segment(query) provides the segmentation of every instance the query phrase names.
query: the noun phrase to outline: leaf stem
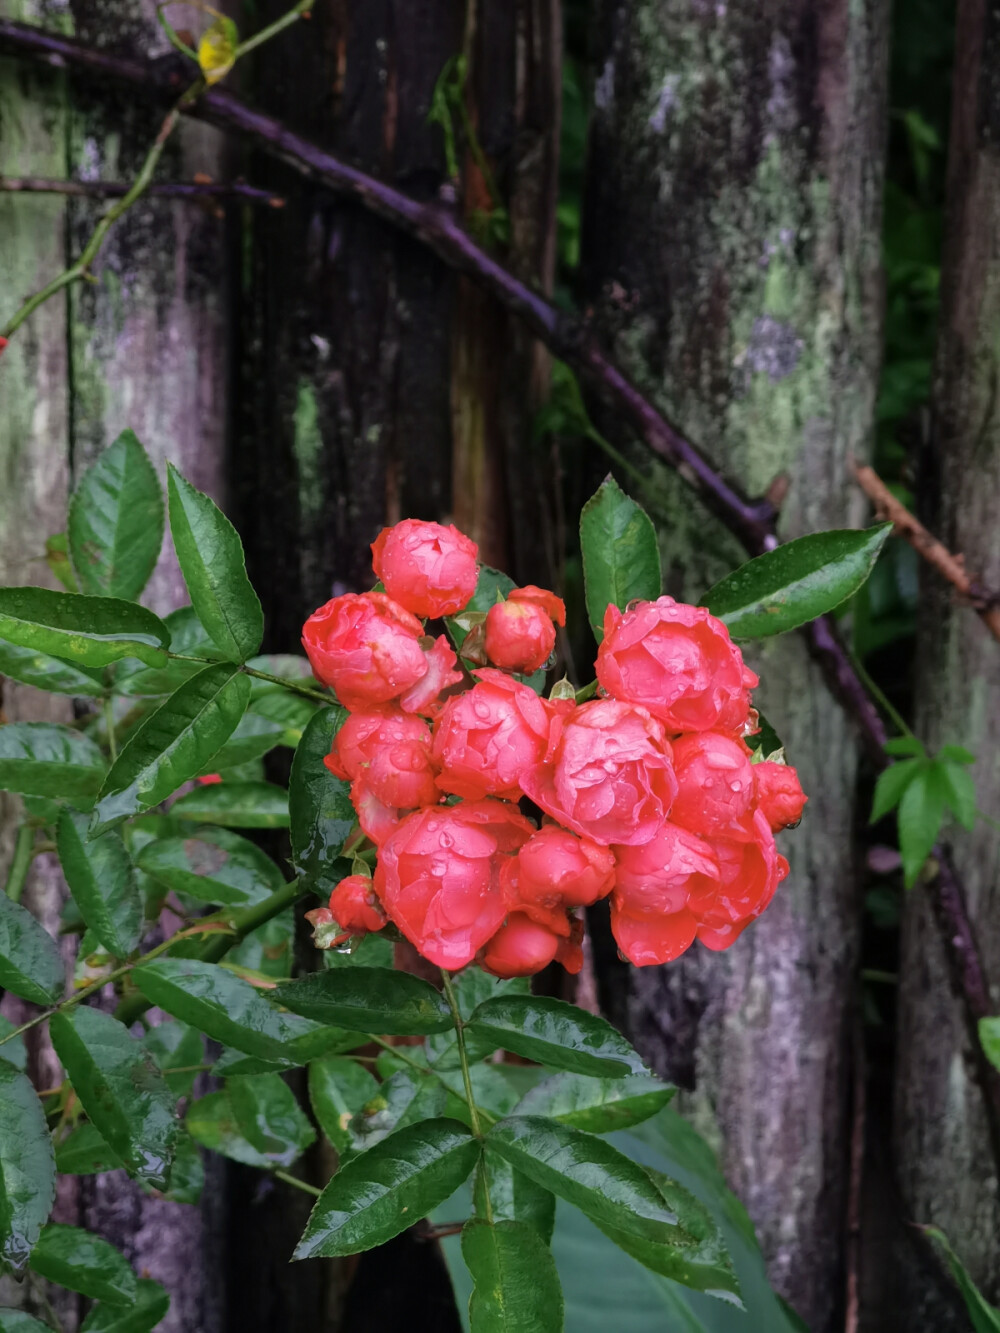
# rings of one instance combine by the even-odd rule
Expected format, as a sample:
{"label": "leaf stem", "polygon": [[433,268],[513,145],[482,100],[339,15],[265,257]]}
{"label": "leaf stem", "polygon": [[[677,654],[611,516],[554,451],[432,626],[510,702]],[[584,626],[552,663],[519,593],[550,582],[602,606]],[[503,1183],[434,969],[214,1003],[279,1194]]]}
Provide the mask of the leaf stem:
{"label": "leaf stem", "polygon": [[112,698],[108,695],[104,701],[104,714],[109,754],[112,765],[117,761],[117,748],[115,730],[115,724]]}
{"label": "leaf stem", "polygon": [[308,1183],[296,1177],[289,1173],[279,1169],[274,1169],[271,1173],[275,1178],[284,1182],[316,1198],[320,1197],[322,1193],[321,1189]]}
{"label": "leaf stem", "polygon": [[[246,675],[281,687],[327,706],[336,704],[336,699],[331,695],[301,684],[296,681],[274,675],[243,664],[239,669]],[[206,666],[217,665],[217,662],[212,659],[180,653],[168,652],[169,659],[184,661]]]}
{"label": "leaf stem", "polygon": [[[444,993],[452,1013],[455,1026],[457,1046],[470,1115],[472,1132],[482,1142],[483,1136],[479,1109],[476,1105],[471,1080],[471,1075],[464,1035],[464,1022],[450,976],[446,970],[441,969]],[[485,1219],[492,1227],[494,1220],[485,1161],[483,1156],[480,1161],[483,1184],[483,1196]]]}
{"label": "leaf stem", "polygon": [[33,859],[33,849],[35,829],[23,823],[18,829],[5,886],[5,894],[13,903],[20,903],[23,893],[27,875]]}
{"label": "leaf stem", "polygon": [[314,0],[299,0],[292,10],[238,46],[234,53],[234,59],[238,59],[273,37],[305,15],[312,7]]}
{"label": "leaf stem", "polygon": [[596,679],[575,692],[575,703],[582,703],[592,698],[596,695],[598,687],[598,683]]}
{"label": "leaf stem", "polygon": [[868,691],[896,727],[901,734],[916,739],[915,734],[902,716],[868,672],[858,657],[854,652],[850,652],[852,663],[857,674]]}

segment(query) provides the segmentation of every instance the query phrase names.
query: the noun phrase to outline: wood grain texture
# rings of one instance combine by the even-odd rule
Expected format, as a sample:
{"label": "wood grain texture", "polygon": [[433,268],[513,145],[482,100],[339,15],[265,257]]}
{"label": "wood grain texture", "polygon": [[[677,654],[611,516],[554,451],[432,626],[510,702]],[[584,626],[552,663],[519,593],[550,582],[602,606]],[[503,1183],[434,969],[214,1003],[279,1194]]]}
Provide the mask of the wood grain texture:
{"label": "wood grain texture", "polygon": [[[599,4],[597,75],[584,240],[587,293],[613,354],[654,400],[746,494],[782,496],[782,536],[861,520],[844,472],[847,456],[868,453],[879,355],[879,225],[885,108],[886,6],[882,0],[688,5],[675,0]],[[754,1219],[775,1285],[817,1333],[836,1327],[841,1298],[847,1140],[848,1026],[860,920],[851,849],[856,742],[800,643],[787,636],[747,655],[763,678],[758,702],[785,742],[811,800],[801,827],[782,839],[793,870],[766,914],[724,955],[695,948],[670,967],[625,974],[606,956],[603,1000],[616,1008],[659,1071],[682,1084],[684,1108],[719,1149],[727,1177]],[[744,557],[739,545],[684,495],[676,478],[657,470],[666,591],[693,600]],[[615,438],[615,422],[599,419],[605,434]]]}
{"label": "wood grain texture", "polygon": [[[1000,370],[1000,132],[1000,16],[985,0],[962,0],[959,5],[947,199],[947,222],[932,434],[919,489],[927,511],[920,516],[984,583],[1000,578],[1000,419],[996,410]],[[960,1009],[952,994],[926,893],[919,885],[906,900],[901,960],[900,1029],[895,1105],[895,1158],[904,1211],[913,1221],[940,1226],[991,1302],[1000,1302],[1000,1166],[991,1152]],[[979,808],[993,814],[1000,803],[1000,650],[982,625],[933,574],[923,577],[917,660],[917,731],[931,748],[950,743],[964,744],[978,756],[974,770]],[[1000,1010],[1000,848],[995,830],[980,821],[973,832],[950,831],[954,860],[964,882],[996,1010]],[[949,1280],[905,1239],[900,1245],[894,1295],[908,1326],[961,1330],[969,1323]]]}

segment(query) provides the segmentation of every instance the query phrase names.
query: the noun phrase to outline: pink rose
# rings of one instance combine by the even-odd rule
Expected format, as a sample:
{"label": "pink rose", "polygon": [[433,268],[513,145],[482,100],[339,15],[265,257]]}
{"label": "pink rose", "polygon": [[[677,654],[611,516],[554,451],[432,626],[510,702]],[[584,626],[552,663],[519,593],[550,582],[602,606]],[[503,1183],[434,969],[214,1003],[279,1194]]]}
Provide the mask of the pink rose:
{"label": "pink rose", "polygon": [[687,829],[707,835],[719,831],[748,812],[754,796],[754,773],[744,744],[713,730],[681,736],[672,743],[674,768],[678,783],[678,793],[671,811],[671,820]]}
{"label": "pink rose", "polygon": [[664,729],[644,708],[613,700],[598,700],[581,706],[554,720],[550,741],[551,759],[527,769],[521,776],[521,790],[560,824],[603,845],[648,843],[665,821],[677,789]]}
{"label": "pink rose", "polygon": [[407,610],[422,618],[451,615],[465,607],[475,593],[478,579],[478,546],[453,526],[412,519],[406,519],[390,528],[384,528],[372,546],[374,571],[389,595]]}
{"label": "pink rose", "polygon": [[749,713],[749,689],[757,685],[757,677],[744,666],[740,649],[732,643],[726,626],[704,608],[677,603],[664,595],[654,602],[640,602],[623,614],[613,604],[607,608],[604,626],[605,637],[598,650],[596,673],[599,684],[611,697],[643,705],[672,732],[715,730],[735,733],[746,723]]}
{"label": "pink rose", "polygon": [[427,674],[428,662],[420,642],[424,631],[419,621],[385,594],[368,593],[359,595],[347,594],[334,598],[310,616],[303,629],[302,643],[317,679],[334,689],[341,703],[349,709],[365,709],[394,700],[417,684]]}

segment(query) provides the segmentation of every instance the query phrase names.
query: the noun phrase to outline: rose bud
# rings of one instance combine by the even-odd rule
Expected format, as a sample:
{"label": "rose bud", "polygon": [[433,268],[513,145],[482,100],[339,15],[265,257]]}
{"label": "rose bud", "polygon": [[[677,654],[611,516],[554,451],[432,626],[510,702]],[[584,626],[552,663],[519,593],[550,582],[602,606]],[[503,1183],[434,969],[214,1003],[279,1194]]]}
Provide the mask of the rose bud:
{"label": "rose bud", "polygon": [[483,968],[497,977],[509,978],[533,975],[555,960],[561,941],[559,937],[524,914],[514,912],[490,940],[480,960]]}
{"label": "rose bud", "polygon": [[757,807],[764,815],[772,831],[777,832],[798,822],[808,799],[802,790],[795,767],[768,761],[763,761],[752,766]]}
{"label": "rose bud", "polygon": [[678,793],[671,810],[671,821],[701,835],[716,832],[748,813],[754,794],[754,769],[750,762],[744,745],[717,732],[708,731],[681,736],[672,743],[674,769],[678,783]]}
{"label": "rose bud", "polygon": [[599,843],[632,845],[648,842],[662,826],[678,788],[662,726],[643,708],[613,700],[599,700],[577,707],[565,717],[554,718],[551,739],[552,759],[529,768],[521,776],[521,790],[560,824]]}
{"label": "rose bud", "polygon": [[362,934],[381,930],[388,920],[375,894],[372,880],[365,875],[353,874],[344,878],[334,889],[329,900],[329,909],[340,926],[353,934]]}
{"label": "rose bud", "polygon": [[618,906],[613,898],[611,912],[611,929],[619,950],[632,964],[639,967],[662,964],[673,961],[684,953],[695,940],[698,925],[697,918],[686,909],[671,914],[649,913],[631,913]]}
{"label": "rose bud", "polygon": [[746,723],[749,712],[749,689],[757,685],[757,676],[744,666],[741,651],[731,641],[727,627],[704,608],[677,603],[665,595],[654,602],[640,602],[623,614],[612,604],[607,608],[604,625],[605,636],[598,650],[596,673],[599,684],[611,697],[639,704],[663,722],[668,732],[714,730],[737,733]]}
{"label": "rose bud", "polygon": [[465,607],[475,592],[478,579],[478,548],[476,543],[452,526],[412,519],[406,519],[390,528],[384,528],[372,546],[374,571],[389,595],[408,611],[423,619],[451,615]]}
{"label": "rose bud", "polygon": [[484,669],[476,672],[477,682],[472,688],[447,700],[435,725],[433,758],[440,771],[436,784],[443,791],[474,800],[490,795],[520,799],[519,774],[527,767],[541,761],[546,756],[553,708],[530,688],[495,670]]}
{"label": "rose bud", "polygon": [[389,702],[414,687],[428,672],[428,659],[420,643],[424,630],[419,621],[385,594],[368,593],[359,595],[347,594],[334,598],[310,616],[303,629],[302,643],[317,679],[334,689],[341,703],[350,710],[361,709]]}
{"label": "rose bud", "polygon": [[500,927],[506,914],[499,883],[501,863],[524,843],[535,829],[513,805],[500,801],[487,800],[419,810],[405,817],[381,846],[375,877],[376,892],[390,918],[425,958],[438,966],[457,971],[468,964]]}
{"label": "rose bud", "polygon": [[554,621],[565,626],[565,607],[563,601],[551,592],[530,585],[511,591],[506,600],[491,607],[485,620],[485,652],[490,662],[507,670],[529,674],[543,667],[554,649],[556,633]]}

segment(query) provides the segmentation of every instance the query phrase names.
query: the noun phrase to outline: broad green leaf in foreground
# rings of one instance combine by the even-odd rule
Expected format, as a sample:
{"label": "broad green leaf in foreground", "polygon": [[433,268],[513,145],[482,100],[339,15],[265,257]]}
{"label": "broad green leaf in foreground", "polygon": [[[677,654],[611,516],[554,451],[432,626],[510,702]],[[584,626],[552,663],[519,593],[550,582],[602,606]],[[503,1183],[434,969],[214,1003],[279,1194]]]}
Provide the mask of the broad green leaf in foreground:
{"label": "broad green leaf in foreground", "polygon": [[270,783],[250,781],[226,782],[199,787],[185,795],[173,805],[172,812],[176,817],[199,823],[208,823],[227,828],[276,828],[289,827],[288,795],[283,789]]}
{"label": "broad green leaf in foreground", "polygon": [[139,1279],[137,1299],[127,1307],[101,1302],[92,1308],[80,1328],[80,1333],[150,1333],[157,1328],[168,1312],[171,1298],[160,1284],[150,1279]]}
{"label": "broad green leaf in foreground", "polygon": [[363,1065],[354,1060],[340,1056],[330,1056],[311,1062],[308,1071],[308,1084],[310,1103],[315,1117],[327,1138],[339,1154],[351,1145],[350,1120],[365,1104],[378,1095],[379,1085],[372,1073]]}
{"label": "broad green leaf in foreground", "polygon": [[598,643],[603,639],[603,625],[606,608],[612,603],[622,610],[634,599],[654,600],[660,596],[662,588],[659,552],[654,526],[645,511],[621,490],[610,475],[582,509],[580,521],[580,532],[588,616]]}
{"label": "broad green leaf in foreground", "polygon": [[778,634],[795,628],[833,610],[864,585],[891,530],[891,523],[864,530],[843,529],[811,534],[782,545],[750,561],[712,587],[700,602],[728,626],[733,638],[755,638]]}
{"label": "broad green leaf in foreground", "polygon": [[474,1288],[470,1303],[470,1324],[472,1333],[561,1333],[563,1326],[563,1298],[555,1263],[546,1244],[532,1227],[521,1222],[472,1220],[462,1229],[462,1253],[473,1280]]}
{"label": "broad green leaf in foreground", "polygon": [[300,1107],[293,1092],[278,1074],[271,1074],[227,1079],[226,1090],[238,1129],[255,1149],[267,1157],[273,1165],[288,1167],[316,1140],[316,1132]]}
{"label": "broad green leaf in foreground", "polygon": [[25,1046],[23,1036],[19,1035],[6,1040],[15,1029],[15,1024],[1,1014],[0,1017],[0,1061],[4,1061],[23,1073],[27,1065],[27,1050]]}
{"label": "broad green leaf in foreground", "polygon": [[142,592],[157,562],[164,530],[164,509],[162,492],[154,467],[133,431],[125,430],[84,473],[69,503],[67,534],[70,554],[81,592],[131,600]]}
{"label": "broad green leaf in foreground", "polygon": [[279,1012],[247,982],[218,965],[191,959],[161,958],[136,968],[133,974],[136,984],[150,1002],[202,1031],[213,1039],[254,1056],[281,1064],[285,1058],[290,1026]]}
{"label": "broad green leaf in foreground", "polygon": [[55,1148],[56,1169],[59,1173],[73,1175],[91,1175],[122,1168],[122,1164],[95,1126],[88,1121],[80,1121],[66,1138],[59,1141]]}
{"label": "broad green leaf in foreground", "polygon": [[35,649],[25,648],[0,639],[0,675],[45,691],[73,696],[100,697],[105,691],[98,672],[92,671]]}
{"label": "broad green leaf in foreground", "polygon": [[470,1031],[478,1036],[489,1037],[496,1045],[525,1058],[580,1074],[607,1078],[647,1072],[641,1058],[620,1033],[605,1020],[564,1001],[546,997],[507,994],[486,1000],[476,1008],[469,1021]]}
{"label": "broad green leaf in foreground", "polygon": [[125,657],[134,657],[150,666],[161,667],[166,664],[170,639],[169,632],[161,620],[144,607],[118,599],[58,592],[35,587],[0,587],[0,638],[16,645],[68,660],[79,666],[102,667]]}
{"label": "broad green leaf in foreground", "polygon": [[282,743],[285,729],[281,724],[248,712],[242,718],[232,735],[212,759],[208,768],[212,773],[253,763]]}
{"label": "broad green leaf in foreground", "polygon": [[105,780],[95,814],[95,834],[156,805],[205,768],[237,726],[246,709],[250,691],[249,680],[230,664],[219,664],[208,667],[186,682],[133,733]]}
{"label": "broad green leaf in foreground", "polygon": [[68,727],[52,723],[17,722],[0,726],[0,788],[29,796],[54,797],[88,809],[93,805],[106,773],[106,763],[98,746],[89,738]]}
{"label": "broad green leaf in foreground", "polygon": [[[555,1220],[556,1200],[552,1193],[512,1166],[486,1146],[473,1180],[473,1202],[476,1215],[482,1217],[492,1213],[495,1220],[515,1221],[531,1226],[547,1245],[551,1240]],[[488,1189],[489,1207],[486,1200]]]}
{"label": "broad green leaf in foreground", "polygon": [[171,532],[181,568],[195,611],[219,649],[233,662],[243,662],[258,650],[263,634],[263,616],[259,600],[247,577],[244,551],[237,531],[210,498],[197,490],[172,466],[168,465],[169,513]]}
{"label": "broad green leaf in foreground", "polygon": [[432,1211],[460,1186],[474,1167],[481,1146],[463,1125],[447,1119],[434,1119],[405,1127],[344,1165],[333,1177],[318,1200],[294,1256],[298,1259],[355,1254],[384,1243]]}
{"label": "broad green leaf in foreground", "polygon": [[101,944],[116,958],[125,958],[138,944],[142,933],[143,909],[133,864],[119,835],[113,831],[91,841],[87,840],[88,818],[65,808],[58,822],[56,840],[60,863],[72,896],[85,922]]}
{"label": "broad green leaf in foreground", "polygon": [[410,974],[383,969],[358,967],[314,973],[277,987],[273,994],[277,1001],[294,1012],[322,1023],[382,1034],[419,1035],[445,1030],[452,1025],[452,1017],[446,1002],[430,983]]}
{"label": "broad green leaf in foreground", "polygon": [[324,765],[323,760],[330,752],[333,739],[347,713],[340,706],[318,711],[308,723],[293,760],[289,788],[290,832],[294,865],[304,883],[322,896],[326,896],[343,876],[343,868],[338,864],[345,841],[355,826],[356,816],[350,800],[349,784],[335,777]]}
{"label": "broad green leaf in foreground", "polygon": [[0,1262],[6,1263],[16,1273],[22,1272],[53,1205],[55,1195],[55,1167],[53,1149],[41,1103],[28,1078],[6,1062],[0,1062]]}
{"label": "broad green leaf in foreground", "polygon": [[226,1090],[208,1094],[192,1103],[185,1116],[185,1128],[192,1139],[206,1149],[243,1164],[266,1170],[273,1169],[278,1163],[251,1143],[242,1132],[237,1122],[235,1113]]}
{"label": "broad green leaf in foreground", "polygon": [[515,1108],[518,1115],[540,1115],[592,1133],[602,1133],[628,1128],[649,1118],[661,1110],[674,1095],[676,1089],[648,1075],[635,1075],[619,1079],[600,1079],[562,1072],[543,1080],[527,1092]]}
{"label": "broad green leaf in foreground", "polygon": [[408,1067],[391,1074],[380,1086],[376,1094],[357,1110],[350,1123],[350,1148],[365,1151],[404,1126],[447,1114],[448,1093],[444,1086],[430,1074],[422,1075]]}
{"label": "broad green leaf in foreground", "polygon": [[122,1253],[106,1240],[81,1228],[53,1223],[45,1227],[32,1253],[30,1265],[33,1270],[50,1281],[91,1298],[119,1305],[130,1305],[138,1299],[138,1283],[135,1273]]}
{"label": "broad green leaf in foreground", "polygon": [[14,903],[0,891],[0,987],[35,1004],[46,1005],[57,1002],[62,996],[65,982],[65,971],[57,945],[29,911],[21,905]]}
{"label": "broad green leaf in foreground", "polygon": [[53,1044],[86,1114],[131,1175],[157,1188],[166,1188],[177,1127],[174,1115],[175,1099],[147,1049],[130,1035],[123,1023],[95,1008],[83,1006],[53,1015],[50,1025]]}
{"label": "broad green leaf in foreground", "polygon": [[669,1206],[644,1171],[605,1140],[538,1116],[512,1117],[492,1127],[486,1143],[512,1165],[546,1189],[576,1206],[598,1223],[635,1238],[667,1245],[691,1243],[679,1225],[676,1212]]}

